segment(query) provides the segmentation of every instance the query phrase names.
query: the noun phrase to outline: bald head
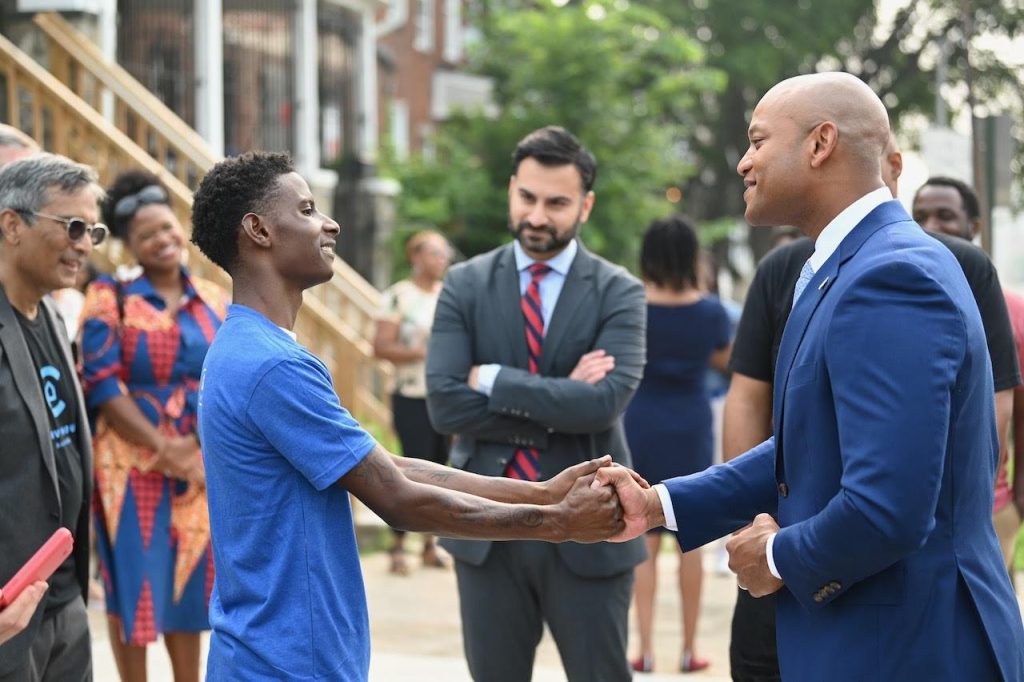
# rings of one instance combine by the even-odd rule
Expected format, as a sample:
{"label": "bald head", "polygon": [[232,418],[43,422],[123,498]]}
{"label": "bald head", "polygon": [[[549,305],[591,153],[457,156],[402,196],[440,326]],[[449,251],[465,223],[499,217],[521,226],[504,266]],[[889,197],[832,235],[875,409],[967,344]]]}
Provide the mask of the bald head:
{"label": "bald head", "polygon": [[839,72],[829,72],[798,76],[783,81],[769,90],[761,100],[762,105],[768,102],[780,104],[801,128],[809,130],[825,122],[833,122],[839,131],[837,149],[863,163],[865,167],[875,167],[890,140],[890,132],[888,114],[882,102],[869,86],[853,75]]}
{"label": "bald head", "polygon": [[868,86],[853,76],[843,73],[822,73],[789,78],[770,89],[754,109],[748,134],[751,144],[736,167],[745,183],[746,218],[751,225],[793,225],[814,238],[833,217],[862,196],[883,185],[879,161],[889,140],[888,116],[884,106]]}

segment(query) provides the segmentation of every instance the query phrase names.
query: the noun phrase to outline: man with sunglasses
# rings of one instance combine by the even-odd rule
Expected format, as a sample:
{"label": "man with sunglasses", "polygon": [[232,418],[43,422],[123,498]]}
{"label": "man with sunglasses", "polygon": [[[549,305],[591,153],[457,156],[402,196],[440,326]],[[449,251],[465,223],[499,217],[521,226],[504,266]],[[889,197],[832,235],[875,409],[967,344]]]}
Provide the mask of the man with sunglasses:
{"label": "man with sunglasses", "polygon": [[63,322],[46,295],[54,290],[71,286],[91,251],[106,235],[106,227],[97,223],[101,193],[94,170],[57,155],[39,154],[6,165],[0,171],[0,436],[0,582],[5,583],[59,527],[67,527],[75,537],[74,551],[49,579],[49,587],[25,630],[0,647],[0,680],[92,680],[91,651],[85,605],[88,580],[89,522],[92,476],[90,436],[82,396]]}

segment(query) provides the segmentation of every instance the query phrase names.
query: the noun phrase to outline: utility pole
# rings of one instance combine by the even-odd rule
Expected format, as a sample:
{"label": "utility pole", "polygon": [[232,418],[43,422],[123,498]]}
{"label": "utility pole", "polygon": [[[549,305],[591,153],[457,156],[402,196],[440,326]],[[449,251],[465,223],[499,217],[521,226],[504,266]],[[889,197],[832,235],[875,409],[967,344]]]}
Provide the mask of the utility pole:
{"label": "utility pole", "polygon": [[964,61],[968,108],[970,117],[972,149],[972,171],[974,188],[978,196],[981,221],[981,247],[992,257],[991,213],[989,207],[987,184],[983,162],[983,146],[982,131],[975,116],[975,101],[973,85],[973,72],[970,61],[970,45],[973,34],[973,22],[969,0],[960,0],[961,23],[963,34]]}
{"label": "utility pole", "polygon": [[936,79],[935,88],[935,125],[941,128],[945,128],[949,126],[948,117],[948,112],[945,101],[942,95],[942,89],[947,80],[948,63],[950,48],[948,38],[944,35],[938,38],[939,54],[935,72]]}

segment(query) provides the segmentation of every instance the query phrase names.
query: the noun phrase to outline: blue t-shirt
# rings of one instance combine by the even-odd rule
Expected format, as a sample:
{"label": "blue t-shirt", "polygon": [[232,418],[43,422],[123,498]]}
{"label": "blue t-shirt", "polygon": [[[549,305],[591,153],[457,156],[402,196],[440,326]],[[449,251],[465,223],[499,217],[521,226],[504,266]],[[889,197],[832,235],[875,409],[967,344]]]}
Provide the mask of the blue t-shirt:
{"label": "blue t-shirt", "polygon": [[368,675],[370,646],[366,601],[347,491],[334,483],[365,458],[376,443],[340,404],[327,369],[320,360],[260,313],[244,306],[232,305],[205,358],[199,396],[199,431],[206,471],[216,577],[210,604],[211,641],[207,674],[209,682],[294,679],[365,680]]}

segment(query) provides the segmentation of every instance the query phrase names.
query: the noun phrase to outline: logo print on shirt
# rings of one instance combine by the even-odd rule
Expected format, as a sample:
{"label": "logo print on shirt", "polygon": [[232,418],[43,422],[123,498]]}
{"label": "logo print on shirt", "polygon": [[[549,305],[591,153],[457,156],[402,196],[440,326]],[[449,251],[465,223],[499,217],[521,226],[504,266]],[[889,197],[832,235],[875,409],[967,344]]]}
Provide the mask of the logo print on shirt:
{"label": "logo print on shirt", "polygon": [[56,419],[66,410],[66,403],[59,397],[57,383],[60,379],[60,373],[58,369],[52,366],[48,365],[40,368],[40,375],[43,381],[43,388],[44,396],[54,419]]}

